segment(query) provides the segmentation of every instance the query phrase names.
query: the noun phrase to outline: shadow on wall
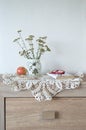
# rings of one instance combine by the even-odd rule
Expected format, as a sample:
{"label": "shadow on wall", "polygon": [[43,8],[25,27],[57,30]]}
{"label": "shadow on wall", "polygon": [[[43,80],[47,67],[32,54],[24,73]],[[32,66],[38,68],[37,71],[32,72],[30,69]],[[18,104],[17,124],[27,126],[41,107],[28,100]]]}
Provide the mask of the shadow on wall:
{"label": "shadow on wall", "polygon": [[43,55],[41,59],[42,67],[42,73],[45,73],[55,69],[60,69],[61,67],[61,66],[58,61],[60,60],[58,60],[60,56],[61,55],[62,55],[61,51],[60,50],[62,49],[59,49],[59,44],[57,42],[55,43],[56,42],[52,43],[54,42],[50,43],[50,46],[49,47],[51,48],[51,52],[45,52],[47,53]]}

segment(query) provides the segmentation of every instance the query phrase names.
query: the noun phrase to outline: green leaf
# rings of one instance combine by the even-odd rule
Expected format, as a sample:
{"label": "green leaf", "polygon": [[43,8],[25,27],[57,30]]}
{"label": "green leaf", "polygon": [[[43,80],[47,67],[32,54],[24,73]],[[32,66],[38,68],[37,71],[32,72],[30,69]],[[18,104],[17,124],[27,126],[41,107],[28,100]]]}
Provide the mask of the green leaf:
{"label": "green leaf", "polygon": [[40,52],[44,52],[46,51],[42,48],[41,47]]}
{"label": "green leaf", "polygon": [[34,74],[36,75],[38,72],[39,71],[35,68],[33,71]]}
{"label": "green leaf", "polygon": [[46,39],[48,37],[46,36],[42,37],[38,37],[41,39]]}
{"label": "green leaf", "polygon": [[17,38],[12,41],[15,42],[16,42],[21,38]]}
{"label": "green leaf", "polygon": [[47,46],[47,51],[51,51],[52,50],[48,47]]}
{"label": "green leaf", "polygon": [[44,43],[42,44],[47,43],[45,42],[41,39],[37,39],[36,41],[40,42],[38,43]]}
{"label": "green leaf", "polygon": [[16,31],[19,33],[23,31],[21,30]]}

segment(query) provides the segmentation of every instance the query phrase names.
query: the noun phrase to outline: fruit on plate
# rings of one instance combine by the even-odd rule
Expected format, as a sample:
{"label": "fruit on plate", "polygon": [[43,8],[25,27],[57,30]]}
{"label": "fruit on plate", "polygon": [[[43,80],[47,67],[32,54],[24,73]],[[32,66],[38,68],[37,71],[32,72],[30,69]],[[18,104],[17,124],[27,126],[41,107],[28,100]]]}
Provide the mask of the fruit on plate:
{"label": "fruit on plate", "polygon": [[17,74],[20,75],[26,75],[27,71],[27,69],[25,67],[21,66],[17,68]]}
{"label": "fruit on plate", "polygon": [[55,71],[51,71],[50,74],[64,74],[66,72],[62,70],[53,70]]}

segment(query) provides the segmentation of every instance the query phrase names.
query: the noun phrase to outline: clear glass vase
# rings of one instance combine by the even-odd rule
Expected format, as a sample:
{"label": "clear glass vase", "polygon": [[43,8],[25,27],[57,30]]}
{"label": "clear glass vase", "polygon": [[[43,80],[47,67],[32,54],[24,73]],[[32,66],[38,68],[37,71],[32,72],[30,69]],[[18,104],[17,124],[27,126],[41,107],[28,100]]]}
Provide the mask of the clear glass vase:
{"label": "clear glass vase", "polygon": [[27,63],[27,67],[29,75],[30,76],[34,77],[42,75],[41,74],[41,64],[40,59],[29,59]]}

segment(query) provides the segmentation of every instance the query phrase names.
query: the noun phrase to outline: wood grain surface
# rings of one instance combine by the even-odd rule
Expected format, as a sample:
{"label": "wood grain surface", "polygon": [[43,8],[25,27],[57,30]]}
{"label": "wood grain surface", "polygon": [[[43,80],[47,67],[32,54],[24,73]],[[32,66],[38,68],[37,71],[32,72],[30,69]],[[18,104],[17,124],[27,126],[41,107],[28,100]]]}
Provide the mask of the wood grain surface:
{"label": "wood grain surface", "polygon": [[[41,102],[39,102],[32,98],[6,98],[6,130],[86,130],[86,98],[55,98],[51,101]],[[43,119],[42,117],[42,113],[45,111],[53,111],[56,113],[55,118],[51,119]]]}

